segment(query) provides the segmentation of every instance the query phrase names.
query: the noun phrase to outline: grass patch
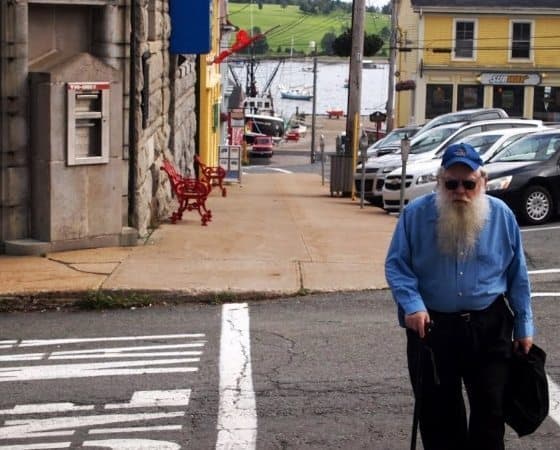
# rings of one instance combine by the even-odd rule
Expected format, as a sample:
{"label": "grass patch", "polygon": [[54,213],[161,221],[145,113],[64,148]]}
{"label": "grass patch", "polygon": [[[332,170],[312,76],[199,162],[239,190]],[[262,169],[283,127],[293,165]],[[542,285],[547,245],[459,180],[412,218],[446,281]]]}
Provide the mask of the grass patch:
{"label": "grass patch", "polygon": [[91,291],[86,294],[85,298],[79,300],[74,304],[77,308],[87,310],[123,309],[135,307],[138,308],[148,307],[152,305],[152,300],[149,295],[133,293],[127,294],[119,292]]}
{"label": "grass patch", "polygon": [[308,289],[303,287],[299,289],[296,294],[298,296],[306,296],[310,294],[312,292]]}
{"label": "grass patch", "polygon": [[214,294],[210,301],[211,301],[212,304],[222,304],[236,302],[238,299],[238,295],[230,291],[222,291],[224,292],[219,292]]}

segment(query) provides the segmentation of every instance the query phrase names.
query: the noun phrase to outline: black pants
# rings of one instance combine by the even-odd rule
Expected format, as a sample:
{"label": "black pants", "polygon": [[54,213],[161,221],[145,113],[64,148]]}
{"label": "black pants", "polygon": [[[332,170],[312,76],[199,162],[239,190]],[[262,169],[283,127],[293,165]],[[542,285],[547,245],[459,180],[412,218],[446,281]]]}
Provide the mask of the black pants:
{"label": "black pants", "polygon": [[[505,385],[507,381],[507,360],[511,357],[513,317],[501,295],[491,306],[484,310],[461,314],[449,314],[430,311],[433,327],[423,342],[415,332],[407,330],[407,351],[409,371],[416,398],[420,403],[419,419],[421,436],[425,450],[503,450],[505,428],[502,408]],[[462,391],[463,382],[467,393],[470,413],[468,422]]]}

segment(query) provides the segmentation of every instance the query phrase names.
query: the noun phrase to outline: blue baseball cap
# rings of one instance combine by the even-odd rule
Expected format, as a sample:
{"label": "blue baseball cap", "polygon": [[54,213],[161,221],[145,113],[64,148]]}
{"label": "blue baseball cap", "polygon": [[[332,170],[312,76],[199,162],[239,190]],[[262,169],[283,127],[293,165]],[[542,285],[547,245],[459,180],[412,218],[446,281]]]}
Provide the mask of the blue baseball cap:
{"label": "blue baseball cap", "polygon": [[442,166],[446,169],[455,164],[463,164],[468,166],[474,171],[483,165],[483,162],[478,152],[470,145],[465,143],[451,144],[445,151],[442,157]]}

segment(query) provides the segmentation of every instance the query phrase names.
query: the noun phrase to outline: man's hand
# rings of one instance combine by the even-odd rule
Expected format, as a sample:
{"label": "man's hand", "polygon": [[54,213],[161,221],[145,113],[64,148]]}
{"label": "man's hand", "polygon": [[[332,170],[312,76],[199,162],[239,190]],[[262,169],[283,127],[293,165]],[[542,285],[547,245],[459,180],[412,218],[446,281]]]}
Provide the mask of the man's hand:
{"label": "man's hand", "polygon": [[417,332],[420,338],[423,339],[425,336],[427,328],[430,322],[429,314],[425,311],[419,311],[412,314],[405,315],[405,326],[410,329]]}
{"label": "man's hand", "polygon": [[530,349],[533,344],[533,338],[531,337],[523,337],[525,338],[515,339],[513,343],[513,350],[516,351],[520,351],[524,354],[528,354]]}

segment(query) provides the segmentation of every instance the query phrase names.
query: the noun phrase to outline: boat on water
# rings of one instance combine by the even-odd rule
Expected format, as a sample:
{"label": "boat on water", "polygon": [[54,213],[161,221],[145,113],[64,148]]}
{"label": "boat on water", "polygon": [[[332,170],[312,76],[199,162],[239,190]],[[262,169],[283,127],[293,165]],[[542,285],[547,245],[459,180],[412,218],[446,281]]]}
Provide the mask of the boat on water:
{"label": "boat on water", "polygon": [[301,100],[308,101],[312,99],[313,97],[312,93],[307,88],[297,87],[286,88],[282,87],[280,90],[280,94],[282,98],[296,100]]}
{"label": "boat on water", "polygon": [[375,69],[377,68],[377,64],[372,60],[363,60],[362,63],[362,68],[365,69]]}
{"label": "boat on water", "polygon": [[296,133],[301,137],[305,137],[305,136],[307,132],[307,126],[302,123],[297,122],[292,124],[291,124],[288,130],[288,132]]}
{"label": "boat on water", "polygon": [[249,145],[253,142],[255,137],[264,135],[279,138],[284,135],[285,127],[285,123],[283,118],[264,114],[263,115],[246,113],[245,116],[245,132],[244,134],[245,140]]}
{"label": "boat on water", "polygon": [[[283,118],[275,115],[273,98],[270,90],[271,84],[278,70],[280,63],[279,63],[266,82],[262,91],[258,90],[256,84],[256,72],[258,63],[253,56],[252,58],[246,60],[246,83],[244,97],[241,102],[240,106],[243,111],[244,121],[244,139],[248,144],[252,144],[256,136],[269,136],[280,139],[284,135],[285,129],[285,122]],[[234,75],[235,83],[240,85],[238,78]]]}

